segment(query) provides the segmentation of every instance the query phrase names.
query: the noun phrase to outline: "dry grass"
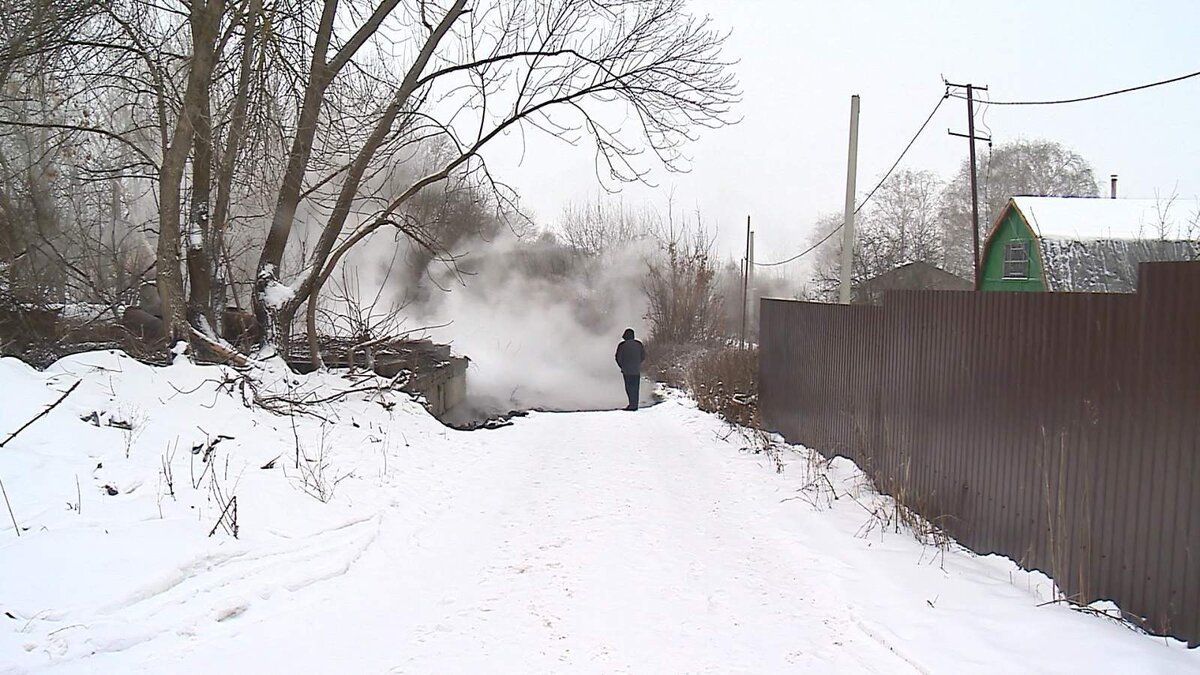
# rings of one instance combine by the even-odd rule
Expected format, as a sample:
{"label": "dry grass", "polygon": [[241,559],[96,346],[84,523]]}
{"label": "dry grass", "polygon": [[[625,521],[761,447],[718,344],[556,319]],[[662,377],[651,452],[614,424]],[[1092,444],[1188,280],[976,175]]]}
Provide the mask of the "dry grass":
{"label": "dry grass", "polygon": [[685,385],[702,410],[714,413],[730,424],[753,429],[762,429],[761,419],[759,415],[757,391],[758,357],[757,349],[722,348],[709,350],[700,358],[694,359],[686,372]]}
{"label": "dry grass", "polygon": [[[956,543],[947,528],[953,517],[946,514],[932,516],[936,511],[929,496],[916,489],[911,470],[911,460],[906,457],[899,458],[899,466],[894,473],[880,471],[876,461],[877,453],[871,446],[861,425],[853,423],[854,435],[859,448],[859,467],[870,491],[879,496],[868,505],[854,499],[870,516],[860,528],[858,535],[864,537],[876,532],[880,534],[909,532],[920,544],[932,547],[944,566],[945,553]],[[891,433],[885,433],[890,439]]]}

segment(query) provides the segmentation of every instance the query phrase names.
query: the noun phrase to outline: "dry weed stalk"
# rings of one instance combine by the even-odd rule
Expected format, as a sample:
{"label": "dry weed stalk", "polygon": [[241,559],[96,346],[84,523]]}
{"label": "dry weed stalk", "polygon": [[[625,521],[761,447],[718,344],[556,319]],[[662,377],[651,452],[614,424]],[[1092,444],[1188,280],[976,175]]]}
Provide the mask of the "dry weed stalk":
{"label": "dry weed stalk", "polygon": [[[946,514],[931,516],[925,515],[933,512],[931,495],[919,493],[911,469],[911,458],[900,453],[891,463],[897,470],[893,473],[883,470],[878,459],[878,452],[858,420],[852,420],[858,451],[859,466],[873,489],[880,497],[869,507],[858,500],[854,499],[870,516],[858,531],[858,536],[865,537],[875,530],[882,535],[889,530],[894,533],[909,532],[923,546],[932,546],[936,551],[935,557],[944,567],[945,553],[954,545],[954,540],[947,531],[946,524],[953,516]],[[889,435],[888,430],[885,424],[885,435]]]}
{"label": "dry weed stalk", "polygon": [[321,432],[321,438],[315,458],[311,458],[304,452],[297,433],[295,437],[297,462],[296,467],[299,472],[299,485],[302,491],[323,503],[328,503],[333,497],[337,486],[344,480],[353,476],[353,472],[348,472],[339,476],[334,476],[330,471],[330,465],[327,459],[328,451],[328,426],[322,423]]}
{"label": "dry weed stalk", "polygon": [[0,494],[2,494],[15,531],[17,536],[21,537],[21,529],[18,524],[10,502],[2,479],[0,479]]}

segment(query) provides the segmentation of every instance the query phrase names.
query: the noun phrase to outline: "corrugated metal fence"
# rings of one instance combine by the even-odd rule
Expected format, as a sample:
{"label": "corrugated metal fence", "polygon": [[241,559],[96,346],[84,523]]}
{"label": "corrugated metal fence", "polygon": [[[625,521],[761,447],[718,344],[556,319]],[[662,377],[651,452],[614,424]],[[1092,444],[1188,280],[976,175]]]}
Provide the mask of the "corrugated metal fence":
{"label": "corrugated metal fence", "polygon": [[890,495],[905,491],[905,501],[975,552],[1006,554],[1024,567],[1048,572],[1068,596],[1083,602],[1110,598],[1153,631],[1200,643],[1200,262],[1143,265],[1136,295],[934,292],[888,293],[882,306],[842,306],[775,300],[762,302],[760,332],[760,393],[765,423],[792,441],[855,460]]}

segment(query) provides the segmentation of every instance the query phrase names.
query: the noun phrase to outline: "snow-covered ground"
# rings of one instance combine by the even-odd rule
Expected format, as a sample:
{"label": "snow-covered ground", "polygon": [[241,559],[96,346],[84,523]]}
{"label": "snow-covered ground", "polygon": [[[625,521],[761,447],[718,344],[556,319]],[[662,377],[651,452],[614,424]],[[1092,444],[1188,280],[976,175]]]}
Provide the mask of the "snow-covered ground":
{"label": "snow-covered ground", "polygon": [[[41,374],[12,359],[0,359],[0,443],[79,379],[83,382],[61,405],[0,449],[0,472],[21,537],[0,504],[0,672],[440,672],[1200,672],[1200,652],[1054,603],[1051,582],[1003,559],[923,546],[907,533],[881,533],[867,511],[883,504],[850,463],[838,459],[813,489],[801,490],[818,475],[801,450],[788,451],[782,475],[715,420],[678,397],[639,412],[533,414],[504,429],[464,433],[447,430],[405,398],[325,373],[302,378],[266,370],[256,376],[260,396],[320,397],[351,388],[362,390],[290,417],[249,405],[249,386],[216,367],[149,368],[119,354],[91,353],[68,358]],[[230,530],[235,495],[238,539]]]}

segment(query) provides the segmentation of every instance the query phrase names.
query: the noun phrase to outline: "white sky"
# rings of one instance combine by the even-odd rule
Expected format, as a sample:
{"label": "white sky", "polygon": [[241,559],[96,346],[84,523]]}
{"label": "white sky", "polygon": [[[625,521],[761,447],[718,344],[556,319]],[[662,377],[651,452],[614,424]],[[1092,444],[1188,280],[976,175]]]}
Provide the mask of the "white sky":
{"label": "white sky", "polygon": [[[740,256],[746,215],[753,217],[758,261],[774,260],[800,250],[818,214],[841,210],[844,193],[850,95],[862,96],[858,184],[860,195],[870,188],[902,150],[943,91],[941,79],[987,85],[996,100],[1067,98],[1093,94],[1200,71],[1200,5],[1194,0],[992,0],[988,2],[916,0],[694,0],[692,7],[733,32],[726,47],[744,92],[740,125],[707,132],[687,150],[694,164],[690,174],[654,173],[657,189],[635,186],[623,189],[626,201],[648,200],[663,210],[671,193],[678,208],[700,214],[717,229],[720,252]],[[1181,197],[1200,197],[1200,77],[1183,82],[1093,102],[1049,107],[995,107],[978,115],[999,142],[1023,137],[1058,140],[1090,160],[1105,192],[1110,172],[1120,174],[1119,191],[1125,197],[1151,197],[1177,189]],[[487,153],[497,175],[514,186],[542,223],[552,222],[565,202],[588,200],[598,194],[591,148],[570,146],[548,138],[530,138],[524,160],[505,143]],[[967,154],[966,140],[947,136],[947,128],[966,131],[966,101],[948,100],[904,161],[901,168],[932,169],[949,178]]]}

